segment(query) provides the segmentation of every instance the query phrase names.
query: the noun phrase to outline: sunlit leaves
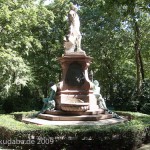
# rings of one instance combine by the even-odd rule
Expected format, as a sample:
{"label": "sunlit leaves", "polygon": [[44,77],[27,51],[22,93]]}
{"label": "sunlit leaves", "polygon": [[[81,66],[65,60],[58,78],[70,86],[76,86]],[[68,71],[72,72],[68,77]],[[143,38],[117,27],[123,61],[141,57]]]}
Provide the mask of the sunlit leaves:
{"label": "sunlit leaves", "polygon": [[[34,71],[35,60],[38,61],[39,51],[44,52],[44,42],[47,46],[47,37],[50,36],[52,28],[54,17],[53,13],[46,8],[45,6],[41,5],[37,5],[34,3],[35,1],[28,0],[26,1],[21,0],[17,1],[2,1],[0,5],[1,9],[0,10],[0,34],[1,32],[0,43],[1,49],[0,54],[1,62],[0,60],[1,76],[0,80],[2,88],[0,91],[4,93],[6,92],[11,93],[14,89],[14,93],[17,92],[22,84],[24,87],[28,83],[34,78],[34,74],[35,70]],[[43,65],[43,63],[36,65]]]}
{"label": "sunlit leaves", "polygon": [[[44,89],[50,81],[58,82],[58,77],[61,71],[57,58],[61,56],[64,53],[63,48],[63,38],[68,32],[66,17],[69,9],[70,0],[57,0],[47,5],[42,5],[44,4],[39,2],[38,4],[36,0],[0,0],[0,45],[1,49],[0,54],[0,65],[1,73],[0,81],[3,88],[7,85],[8,90],[15,85],[25,85],[28,81],[32,71],[32,77],[34,77],[34,82],[42,89]],[[135,77],[136,75],[134,48],[134,42],[133,17],[131,17],[132,13],[136,13],[135,17],[138,22],[140,29],[140,37],[141,51],[146,72],[146,76],[148,79],[150,75],[149,71],[150,67],[149,58],[150,54],[149,49],[149,43],[150,36],[149,32],[150,24],[149,7],[147,7],[148,1],[135,0],[131,2],[130,0],[122,0],[118,1],[110,0],[89,0],[85,1],[77,0],[76,1],[72,0],[73,3],[78,5],[79,9],[78,13],[79,13],[81,23],[82,43],[82,49],[86,51],[86,53],[94,58],[90,69],[93,69],[94,74],[94,78],[100,81],[102,86],[102,91],[105,90],[108,96],[117,81],[131,76]],[[135,2],[136,6],[133,12],[129,9],[133,8],[132,2]]]}
{"label": "sunlit leaves", "polygon": [[27,85],[28,82],[32,80],[30,68],[27,64],[19,54],[11,49],[4,49],[2,46],[0,49],[0,71],[1,69],[0,76],[0,84],[1,82],[0,88],[1,88],[0,92],[1,96],[3,96],[11,92],[15,92],[15,90],[18,86],[23,85],[23,86]]}
{"label": "sunlit leaves", "polygon": [[91,69],[92,68],[94,72],[94,77],[98,79],[102,84],[102,90],[105,89],[108,95],[113,93],[113,87],[118,81],[122,82],[121,81],[131,77],[135,78],[136,76],[135,52],[134,47],[135,40],[134,29],[134,24],[133,19],[137,20],[140,30],[140,46],[143,59],[144,63],[145,74],[148,79],[149,77],[149,59],[148,61],[149,55],[150,48],[149,50],[149,37],[150,19],[148,6],[149,2],[146,0],[143,1],[139,0],[129,1],[131,0],[121,0],[119,1],[107,0],[83,1],[79,0],[75,1],[71,0],[80,7],[81,26],[81,30],[83,35],[82,44],[83,49],[91,56],[94,58]]}

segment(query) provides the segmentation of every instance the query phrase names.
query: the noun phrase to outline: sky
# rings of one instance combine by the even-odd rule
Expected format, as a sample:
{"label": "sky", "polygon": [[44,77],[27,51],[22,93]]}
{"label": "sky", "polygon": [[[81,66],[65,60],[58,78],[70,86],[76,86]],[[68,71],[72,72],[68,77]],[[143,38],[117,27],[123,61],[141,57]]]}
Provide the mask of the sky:
{"label": "sky", "polygon": [[46,5],[47,5],[54,1],[55,0],[47,0],[43,3]]}

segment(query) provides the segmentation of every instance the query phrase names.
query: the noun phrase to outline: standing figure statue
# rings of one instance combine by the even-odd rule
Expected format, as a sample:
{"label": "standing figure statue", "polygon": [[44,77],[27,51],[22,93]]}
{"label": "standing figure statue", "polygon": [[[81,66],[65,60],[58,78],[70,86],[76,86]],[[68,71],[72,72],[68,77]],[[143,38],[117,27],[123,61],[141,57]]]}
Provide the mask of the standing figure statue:
{"label": "standing figure statue", "polygon": [[77,13],[77,8],[73,5],[72,5],[68,15],[69,25],[69,33],[64,39],[65,43],[64,41],[64,45],[65,51],[74,52],[75,50],[75,48],[77,48],[77,52],[82,52],[80,51],[84,52],[81,49],[81,39],[82,37],[80,31],[80,22],[79,17]]}

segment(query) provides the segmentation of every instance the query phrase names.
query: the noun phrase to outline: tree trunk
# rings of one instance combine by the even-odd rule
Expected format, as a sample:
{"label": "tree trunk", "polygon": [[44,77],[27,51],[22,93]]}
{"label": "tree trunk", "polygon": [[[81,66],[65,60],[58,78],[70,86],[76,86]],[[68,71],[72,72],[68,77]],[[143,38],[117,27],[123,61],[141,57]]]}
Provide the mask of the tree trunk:
{"label": "tree trunk", "polygon": [[143,61],[142,60],[141,51],[139,51],[139,56],[141,68],[141,72],[142,80],[143,82],[145,77],[144,72]]}
{"label": "tree trunk", "polygon": [[134,46],[135,52],[136,65],[137,73],[137,91],[139,97],[141,94],[141,90],[142,80],[144,80],[144,72],[142,59],[140,49],[140,32],[138,24],[136,20],[134,18],[134,25],[136,26],[134,26],[135,42]]}

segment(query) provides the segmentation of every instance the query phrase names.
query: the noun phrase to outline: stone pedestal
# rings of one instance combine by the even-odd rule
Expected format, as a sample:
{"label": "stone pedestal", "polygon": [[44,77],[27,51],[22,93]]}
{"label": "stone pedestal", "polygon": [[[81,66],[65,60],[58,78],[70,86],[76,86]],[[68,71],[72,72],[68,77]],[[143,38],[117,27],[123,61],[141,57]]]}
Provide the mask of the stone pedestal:
{"label": "stone pedestal", "polygon": [[112,114],[107,114],[104,109],[100,109],[97,104],[97,99],[95,95],[93,93],[94,84],[89,80],[88,69],[91,63],[92,59],[92,58],[86,55],[84,51],[76,52],[66,52],[65,50],[65,54],[57,60],[60,62],[62,69],[62,77],[61,81],[57,85],[57,90],[55,99],[56,105],[55,110],[48,110],[43,113],[38,115],[38,118],[45,120],[58,121],[95,121],[112,118]]}
{"label": "stone pedestal", "polygon": [[97,104],[97,99],[95,95],[93,94],[94,90],[94,85],[89,79],[88,69],[91,63],[92,59],[91,57],[86,55],[85,51],[82,50],[81,45],[81,34],[79,29],[80,27],[80,23],[79,18],[76,12],[76,8],[72,5],[69,14],[68,13],[69,18],[69,33],[68,35],[64,37],[64,55],[58,59],[60,64],[61,64],[62,70],[62,77],[61,81],[57,85],[57,89],[55,99],[56,104],[55,106],[55,110],[50,110],[38,115],[38,118],[55,121],[53,120],[66,121],[91,121],[105,119],[112,118],[112,115],[108,114],[105,114],[105,110],[104,109],[100,109]]}
{"label": "stone pedestal", "polygon": [[[88,68],[90,65],[92,58],[88,56],[86,56],[85,52],[80,53],[78,52],[75,52],[71,53],[67,53],[58,59],[61,65],[62,69],[62,80],[59,84],[56,96],[56,110],[62,110],[61,105],[62,103],[64,107],[64,104],[71,104],[72,107],[73,103],[83,103],[88,104],[88,110],[93,110],[98,109],[97,103],[97,99],[96,99],[94,94],[93,93],[93,83],[89,80],[88,73]],[[85,111],[85,109],[82,110]]]}

